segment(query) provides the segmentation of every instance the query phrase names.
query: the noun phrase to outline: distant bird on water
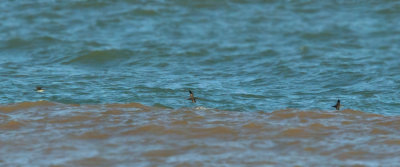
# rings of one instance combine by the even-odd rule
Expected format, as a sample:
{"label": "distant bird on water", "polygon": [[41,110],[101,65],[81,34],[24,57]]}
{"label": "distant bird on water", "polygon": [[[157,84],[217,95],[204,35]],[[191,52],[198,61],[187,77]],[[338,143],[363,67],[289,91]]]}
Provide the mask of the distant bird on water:
{"label": "distant bird on water", "polygon": [[191,97],[186,100],[190,100],[194,103],[196,103],[196,97],[194,97],[193,92],[190,90],[189,89],[190,96]]}
{"label": "distant bird on water", "polygon": [[341,107],[340,100],[338,98],[336,105],[332,106],[333,107],[337,109],[335,110],[340,110],[340,105]]}
{"label": "distant bird on water", "polygon": [[43,92],[44,90],[45,89],[41,89],[43,88],[39,86],[36,87],[36,92]]}

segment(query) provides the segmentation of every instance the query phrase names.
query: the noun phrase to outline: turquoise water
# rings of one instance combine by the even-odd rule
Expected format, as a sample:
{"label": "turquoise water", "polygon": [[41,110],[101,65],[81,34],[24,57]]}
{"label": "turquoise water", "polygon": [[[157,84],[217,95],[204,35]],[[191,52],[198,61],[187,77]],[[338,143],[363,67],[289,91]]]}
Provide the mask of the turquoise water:
{"label": "turquoise water", "polygon": [[[0,4],[0,54],[1,96],[0,103],[6,104],[42,100],[71,104],[103,104],[136,102],[150,106],[158,106],[177,109],[184,107],[203,106],[209,108],[233,111],[270,111],[289,108],[304,110],[331,110],[337,99],[341,99],[344,108],[383,114],[398,114],[400,107],[400,64],[399,33],[400,1],[339,1],[290,1],[248,1],[244,0],[224,1],[183,1],[179,0],[167,1],[107,1],[103,0],[91,1],[60,1],[42,0],[40,1],[5,1]],[[190,88],[198,98],[198,103],[193,104],[186,100]],[[37,85],[46,89],[45,93],[37,94],[34,90]]]}
{"label": "turquoise water", "polygon": [[[400,67],[400,1],[344,0],[321,1],[313,0],[204,0],[200,1],[164,0],[143,1],[137,0],[54,0],[18,1],[7,0],[0,3],[0,166],[241,166],[383,166],[397,166],[400,161]],[[198,103],[189,102],[189,89],[194,92]],[[341,99],[342,109],[336,112],[331,106]],[[38,85],[46,90],[42,94],[34,91]]]}

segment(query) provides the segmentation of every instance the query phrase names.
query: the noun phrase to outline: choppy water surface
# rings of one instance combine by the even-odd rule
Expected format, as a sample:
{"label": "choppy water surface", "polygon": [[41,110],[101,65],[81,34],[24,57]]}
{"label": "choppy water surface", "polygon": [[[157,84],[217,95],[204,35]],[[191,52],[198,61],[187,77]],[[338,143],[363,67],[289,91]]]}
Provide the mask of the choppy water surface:
{"label": "choppy water surface", "polygon": [[162,108],[148,107],[137,103],[98,105],[67,105],[43,101],[41,102],[27,102],[1,107],[0,123],[1,137],[0,162],[6,165],[47,166],[51,165],[58,166],[238,166],[290,166],[294,165],[305,166],[336,166],[340,165],[395,166],[399,164],[400,140],[398,133],[400,129],[400,116],[385,116],[353,110],[344,110],[340,112],[315,111],[279,110],[270,113],[264,112],[236,112],[202,108],[184,108],[176,110]]}
{"label": "choppy water surface", "polygon": [[[206,166],[215,165],[249,166],[316,165],[360,165],[373,166],[381,164],[394,165],[400,163],[400,159],[394,155],[400,152],[399,118],[400,108],[400,35],[400,2],[388,0],[382,1],[313,1],[248,1],[244,0],[220,1],[207,0],[203,1],[122,1],[85,1],[81,0],[63,1],[42,0],[38,1],[5,1],[0,4],[0,78],[0,136],[0,165],[13,166],[17,165],[102,166],[119,165],[123,166],[136,165]],[[339,97],[343,102],[342,112],[333,112],[332,106]],[[199,102],[195,104],[188,101],[188,89],[192,89]],[[44,86],[45,93],[34,92],[36,86]]]}

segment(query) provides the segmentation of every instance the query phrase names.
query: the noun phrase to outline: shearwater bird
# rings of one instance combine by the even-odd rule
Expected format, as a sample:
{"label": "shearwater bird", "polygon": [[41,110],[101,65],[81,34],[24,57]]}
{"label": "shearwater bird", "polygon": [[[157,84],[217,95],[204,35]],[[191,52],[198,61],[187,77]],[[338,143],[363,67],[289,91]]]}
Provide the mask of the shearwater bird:
{"label": "shearwater bird", "polygon": [[190,100],[194,103],[196,103],[196,97],[194,97],[193,92],[190,90],[189,89],[190,96],[191,97],[186,100]]}
{"label": "shearwater bird", "polygon": [[36,92],[43,92],[44,90],[45,89],[41,89],[43,88],[39,86],[36,87]]}
{"label": "shearwater bird", "polygon": [[340,102],[340,100],[338,98],[336,105],[332,106],[333,107],[337,109],[335,110],[339,110],[341,105]]}

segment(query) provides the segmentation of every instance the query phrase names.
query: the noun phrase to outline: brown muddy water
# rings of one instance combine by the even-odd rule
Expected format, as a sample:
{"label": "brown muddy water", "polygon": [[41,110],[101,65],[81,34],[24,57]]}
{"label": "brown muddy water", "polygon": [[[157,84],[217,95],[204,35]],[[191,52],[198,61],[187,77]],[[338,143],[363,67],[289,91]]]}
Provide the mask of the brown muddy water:
{"label": "brown muddy water", "polygon": [[0,110],[0,166],[297,166],[395,166],[400,164],[400,116],[386,116],[348,109],[340,111],[302,111],[294,109],[281,110],[270,112],[244,112],[224,111],[200,107],[192,108],[170,109],[145,106],[137,103],[121,104],[86,105],[69,105],[43,101],[37,102],[26,102],[9,105],[1,105]]}

